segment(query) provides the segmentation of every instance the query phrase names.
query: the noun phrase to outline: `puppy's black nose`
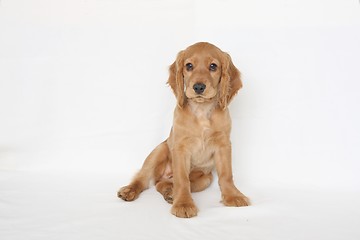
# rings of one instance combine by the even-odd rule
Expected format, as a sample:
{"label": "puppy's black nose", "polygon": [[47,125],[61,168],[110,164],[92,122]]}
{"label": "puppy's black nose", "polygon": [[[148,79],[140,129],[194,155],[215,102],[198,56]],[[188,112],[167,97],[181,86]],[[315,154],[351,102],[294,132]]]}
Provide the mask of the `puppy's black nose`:
{"label": "puppy's black nose", "polygon": [[206,85],[202,83],[197,83],[193,85],[193,87],[194,91],[198,94],[202,94],[204,91],[206,87]]}

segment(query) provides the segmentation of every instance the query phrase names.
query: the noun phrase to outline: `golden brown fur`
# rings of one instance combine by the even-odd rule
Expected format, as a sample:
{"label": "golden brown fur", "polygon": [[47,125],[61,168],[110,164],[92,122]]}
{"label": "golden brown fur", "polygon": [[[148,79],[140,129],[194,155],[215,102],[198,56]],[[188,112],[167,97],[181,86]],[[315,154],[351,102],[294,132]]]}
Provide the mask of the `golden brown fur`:
{"label": "golden brown fur", "polygon": [[195,44],[180,52],[176,60],[170,67],[170,75],[168,81],[177,99],[177,105],[174,112],[173,125],[169,138],[155,148],[146,159],[142,167],[130,184],[120,189],[118,193],[119,197],[126,201],[131,201],[136,199],[142,191],[148,188],[150,180],[154,179],[157,190],[163,195],[166,201],[173,204],[171,213],[178,217],[191,217],[196,216],[198,211],[191,196],[191,192],[201,191],[208,187],[212,181],[212,171],[215,167],[218,175],[223,204],[227,206],[247,206],[250,201],[234,186],[231,163],[231,144],[230,139],[231,121],[227,106],[242,85],[239,72],[232,62],[230,56],[212,44],[201,42]]}

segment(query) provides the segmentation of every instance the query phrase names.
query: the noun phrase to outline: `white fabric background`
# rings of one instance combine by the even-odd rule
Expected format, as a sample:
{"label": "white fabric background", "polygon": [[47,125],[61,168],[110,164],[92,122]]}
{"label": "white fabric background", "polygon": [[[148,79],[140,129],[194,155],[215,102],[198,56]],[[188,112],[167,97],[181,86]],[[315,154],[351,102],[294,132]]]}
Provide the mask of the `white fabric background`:
{"label": "white fabric background", "polygon": [[[360,4],[357,0],[276,1],[195,0],[137,0],[133,1],[97,0],[66,0],[58,1],[36,0],[1,0],[0,5],[0,239],[7,239],[163,239],[171,237],[177,239],[330,239],[360,239],[357,224],[360,220],[360,210],[357,204],[360,200],[360,114],[359,110],[360,94]],[[166,86],[168,66],[174,61],[177,52],[198,41],[211,42],[230,54],[241,72],[244,86],[230,106],[233,123],[232,137],[234,178],[238,186],[253,201],[253,206],[239,209],[223,207],[219,202],[220,195],[216,180],[208,190],[193,195],[200,210],[198,217],[190,220],[177,219],[169,213],[170,207],[152,187],[133,203],[125,203],[115,198],[117,189],[128,182],[150,151],[167,137],[170,130],[175,99],[170,89]]]}

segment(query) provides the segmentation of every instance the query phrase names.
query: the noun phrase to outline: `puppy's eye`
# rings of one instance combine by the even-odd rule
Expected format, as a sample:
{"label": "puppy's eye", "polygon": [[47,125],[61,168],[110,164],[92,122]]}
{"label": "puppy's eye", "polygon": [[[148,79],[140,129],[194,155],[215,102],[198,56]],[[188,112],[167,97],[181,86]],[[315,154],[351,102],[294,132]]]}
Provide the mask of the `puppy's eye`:
{"label": "puppy's eye", "polygon": [[209,69],[211,71],[216,71],[217,69],[217,65],[215,63],[211,63],[213,64],[210,64]]}
{"label": "puppy's eye", "polygon": [[188,71],[192,71],[193,69],[193,65],[190,63],[188,63],[184,66],[186,66],[186,70]]}

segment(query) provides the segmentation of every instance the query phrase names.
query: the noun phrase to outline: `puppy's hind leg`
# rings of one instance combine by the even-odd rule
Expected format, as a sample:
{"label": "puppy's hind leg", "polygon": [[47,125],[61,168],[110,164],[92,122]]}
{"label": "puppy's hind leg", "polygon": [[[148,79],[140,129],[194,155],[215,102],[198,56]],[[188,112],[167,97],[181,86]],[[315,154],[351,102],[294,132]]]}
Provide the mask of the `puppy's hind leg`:
{"label": "puppy's hind leg", "polygon": [[212,183],[213,177],[211,172],[206,174],[204,172],[200,171],[193,171],[192,173],[191,171],[189,178],[190,178],[190,182],[191,192],[199,192],[204,190],[205,189]]}
{"label": "puppy's hind leg", "polygon": [[163,162],[168,160],[169,150],[166,142],[167,141],[163,142],[154,149],[145,160],[143,165],[141,169],[135,176],[129,185],[123,187],[119,190],[117,194],[119,198],[123,199],[125,201],[132,201],[138,198],[139,194],[149,187],[150,180],[154,178],[155,172],[158,166],[162,164]]}
{"label": "puppy's hind leg", "polygon": [[173,202],[173,183],[171,179],[167,180],[160,180],[160,181],[156,183],[156,188],[158,192],[162,194],[165,200],[166,201],[170,204],[174,203]]}
{"label": "puppy's hind leg", "polygon": [[[211,172],[206,174],[201,171],[195,171],[190,173],[189,180],[190,178],[190,184],[191,192],[197,192],[201,191],[205,189],[211,184],[213,177]],[[171,174],[167,174],[168,170],[165,170],[163,175],[160,180],[156,182],[156,187],[157,191],[161,193],[166,201],[171,204],[173,203],[173,189],[172,172],[169,173]],[[168,162],[166,169],[170,168],[168,167],[169,163]]]}

